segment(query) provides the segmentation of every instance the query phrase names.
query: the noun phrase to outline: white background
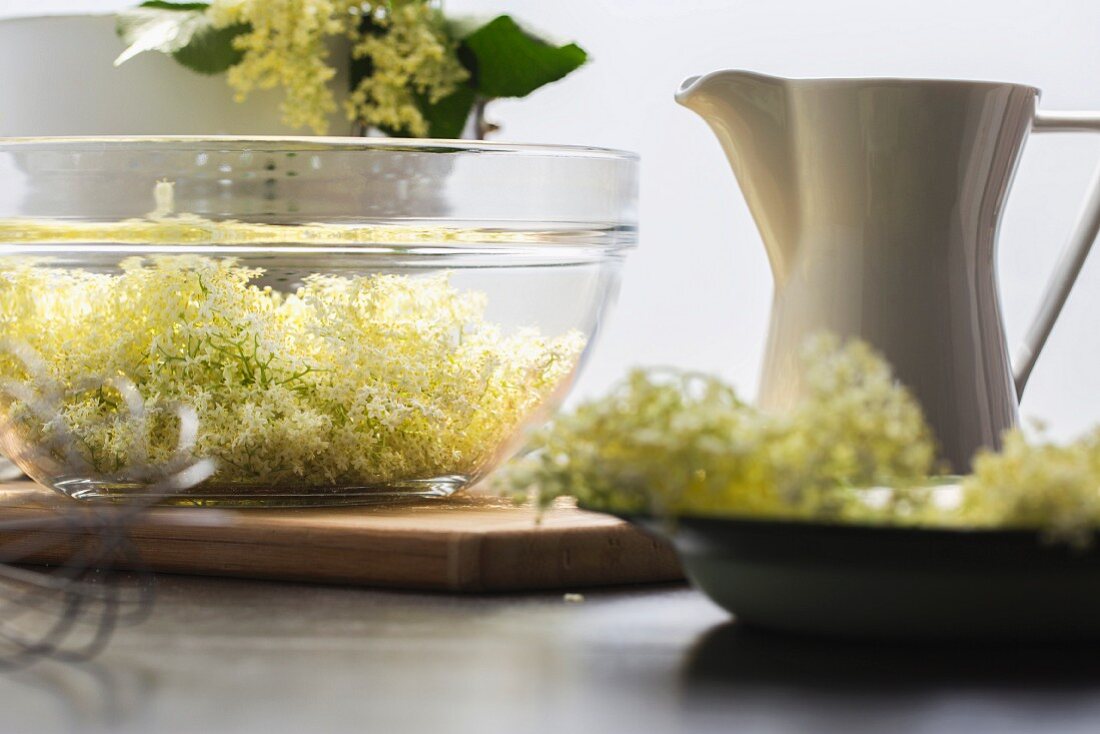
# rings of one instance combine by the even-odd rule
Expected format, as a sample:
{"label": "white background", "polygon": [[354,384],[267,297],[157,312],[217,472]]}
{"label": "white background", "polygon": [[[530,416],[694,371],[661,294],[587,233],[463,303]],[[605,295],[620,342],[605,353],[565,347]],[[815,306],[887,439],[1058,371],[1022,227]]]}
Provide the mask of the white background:
{"label": "white background", "polygon": [[[1041,86],[1044,108],[1100,110],[1100,3],[1090,0],[1047,0],[1043,2],[902,0],[766,2],[751,0],[451,0],[448,12],[510,13],[563,40],[576,40],[591,53],[592,62],[573,76],[521,102],[496,102],[491,115],[505,126],[500,139],[524,142],[577,143],[629,149],[642,154],[641,245],[630,259],[618,308],[577,393],[598,393],[634,364],[673,364],[717,372],[732,380],[746,395],[755,391],[770,299],[770,277],[760,240],[717,144],[700,119],[672,102],[671,95],[683,77],[732,66],[788,76],[918,76],[997,79]],[[1100,135],[1034,136],[1029,143],[1003,220],[999,268],[1010,346],[1020,340],[1100,157]],[[1100,420],[1100,256],[1091,257],[1029,385],[1022,413],[1047,420],[1053,436],[1069,437]],[[0,0],[0,15],[114,10],[134,3],[105,0]]]}

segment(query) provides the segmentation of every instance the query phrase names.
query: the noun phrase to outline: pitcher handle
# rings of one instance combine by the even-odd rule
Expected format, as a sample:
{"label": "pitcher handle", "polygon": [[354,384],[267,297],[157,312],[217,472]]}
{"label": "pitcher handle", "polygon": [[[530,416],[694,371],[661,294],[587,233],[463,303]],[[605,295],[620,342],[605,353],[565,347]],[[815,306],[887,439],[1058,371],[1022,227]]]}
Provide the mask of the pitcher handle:
{"label": "pitcher handle", "polygon": [[[1063,250],[1052,277],[1043,295],[1039,309],[1030,326],[1013,362],[1013,374],[1017,396],[1021,397],[1039,354],[1045,344],[1100,230],[1100,166],[1093,177],[1088,194],[1074,229]],[[1100,132],[1100,112],[1037,112],[1033,124],[1033,132],[1076,132],[1085,131]]]}

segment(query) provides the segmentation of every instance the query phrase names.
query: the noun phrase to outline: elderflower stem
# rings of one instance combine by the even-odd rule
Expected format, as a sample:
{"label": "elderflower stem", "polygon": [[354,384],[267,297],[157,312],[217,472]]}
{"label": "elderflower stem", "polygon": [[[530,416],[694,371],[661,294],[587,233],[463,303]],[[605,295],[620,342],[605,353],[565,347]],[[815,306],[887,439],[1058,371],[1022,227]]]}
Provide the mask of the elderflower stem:
{"label": "elderflower stem", "polygon": [[155,207],[150,213],[146,215],[149,220],[159,220],[167,218],[174,214],[175,210],[174,195],[174,182],[164,179],[157,181],[154,187],[154,195]]}
{"label": "elderflower stem", "polygon": [[500,130],[500,125],[486,120],[486,107],[491,100],[485,97],[479,96],[475,99],[474,110],[474,127],[475,139],[480,140],[486,140],[488,136]]}

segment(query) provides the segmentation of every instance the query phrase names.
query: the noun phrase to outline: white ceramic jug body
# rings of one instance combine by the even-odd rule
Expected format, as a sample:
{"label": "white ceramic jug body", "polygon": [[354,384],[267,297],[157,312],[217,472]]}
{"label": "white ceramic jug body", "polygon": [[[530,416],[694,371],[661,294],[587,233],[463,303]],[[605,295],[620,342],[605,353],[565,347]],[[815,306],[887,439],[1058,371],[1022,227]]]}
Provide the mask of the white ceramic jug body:
{"label": "white ceramic jug body", "polygon": [[[774,299],[759,398],[762,407],[785,410],[802,394],[798,355],[807,337],[820,331],[864,339],[886,355],[899,377],[917,396],[951,466],[962,471],[980,446],[997,447],[1002,433],[1017,422],[1018,392],[1027,376],[1014,380],[1002,322],[995,268],[996,234],[1005,198],[1025,141],[1036,120],[1037,89],[1026,85],[942,80],[853,79],[789,80],[742,72],[721,72],[686,81],[676,99],[703,116],[720,139],[765,242],[775,281]],[[1055,291],[1065,296],[1075,272],[1061,275]],[[1095,229],[1078,250],[1088,251]],[[1079,126],[1091,127],[1097,119],[1090,117]]]}

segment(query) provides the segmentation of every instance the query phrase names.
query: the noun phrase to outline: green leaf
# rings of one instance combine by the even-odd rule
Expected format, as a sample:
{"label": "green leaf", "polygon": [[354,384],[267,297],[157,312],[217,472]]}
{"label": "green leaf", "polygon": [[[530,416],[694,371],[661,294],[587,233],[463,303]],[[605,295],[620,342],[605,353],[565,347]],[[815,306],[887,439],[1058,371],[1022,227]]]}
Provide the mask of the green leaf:
{"label": "green leaf", "polygon": [[[429,128],[426,137],[442,139],[455,139],[460,138],[474,103],[476,95],[473,89],[464,85],[451,94],[432,105],[421,95],[416,95],[416,104],[428,123]],[[383,125],[376,128],[388,137],[401,138],[415,137],[406,128],[393,128]]]}
{"label": "green leaf", "polygon": [[446,16],[444,20],[448,35],[452,38],[461,41],[484,26],[488,25],[494,18],[486,14],[464,14],[455,16]]}
{"label": "green leaf", "polygon": [[423,99],[418,100],[418,105],[429,125],[428,137],[435,138],[451,139],[460,137],[464,128],[475,100],[475,91],[469,85],[463,85],[454,92],[432,105]]}
{"label": "green leaf", "polygon": [[147,0],[139,5],[139,7],[173,10],[178,11],[194,11],[192,10],[204,11],[209,7],[209,3],[205,2],[172,2],[169,0]]}
{"label": "green leaf", "polygon": [[478,93],[486,97],[523,97],[542,86],[560,79],[584,64],[587,59],[587,53],[574,43],[556,46],[525,31],[509,15],[501,15],[466,35],[461,42],[460,57],[471,71],[471,84]]}
{"label": "green leaf", "polygon": [[172,54],[175,61],[192,70],[207,75],[221,73],[242,60],[243,53],[233,46],[233,42],[236,37],[250,30],[249,24],[238,24],[222,28],[207,27],[196,31],[188,44]]}
{"label": "green leaf", "polygon": [[248,30],[248,25],[236,25],[225,28],[215,28],[205,13],[209,4],[200,2],[175,3],[164,0],[149,0],[138,7],[121,13],[116,17],[116,31],[127,47],[114,62],[117,66],[146,51],[157,51],[171,55],[182,65],[199,73],[212,74],[221,72],[240,61],[241,53],[233,47],[234,37]]}

